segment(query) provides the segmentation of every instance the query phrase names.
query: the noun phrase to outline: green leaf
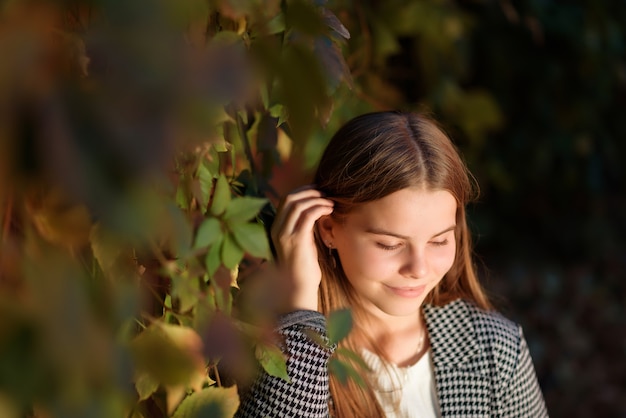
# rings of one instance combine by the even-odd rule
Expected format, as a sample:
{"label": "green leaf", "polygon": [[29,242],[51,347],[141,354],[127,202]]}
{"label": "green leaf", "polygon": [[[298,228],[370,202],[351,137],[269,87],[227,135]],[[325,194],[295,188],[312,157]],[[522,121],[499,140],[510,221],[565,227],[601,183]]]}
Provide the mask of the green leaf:
{"label": "green leaf", "polygon": [[118,236],[105,228],[98,222],[92,227],[90,235],[90,241],[93,254],[101,268],[103,273],[108,277],[118,279],[125,273],[121,267],[124,261],[123,242]]}
{"label": "green leaf", "polygon": [[331,345],[321,334],[311,329],[303,329],[304,334],[310,339],[321,347],[328,349],[332,346]]}
{"label": "green leaf", "polygon": [[347,383],[349,373],[348,371],[349,367],[346,363],[342,362],[336,358],[332,357],[329,361],[328,368],[329,366],[329,372],[336,377],[337,377],[341,384],[344,385]]}
{"label": "green leaf", "polygon": [[170,231],[172,238],[172,251],[179,256],[185,257],[190,252],[193,232],[190,223],[180,208],[175,205],[171,204],[167,206],[169,211],[168,213],[169,217],[168,219],[171,223],[171,227]]}
{"label": "green leaf", "polygon": [[243,250],[255,257],[264,258],[270,258],[270,252],[269,245],[265,229],[262,225],[255,223],[246,223],[244,224],[236,224],[231,227],[234,238]]}
{"label": "green leaf", "polygon": [[225,211],[224,218],[230,225],[247,222],[256,216],[261,209],[267,204],[267,199],[245,196],[231,200]]}
{"label": "green leaf", "polygon": [[329,372],[338,378],[341,384],[344,385],[346,384],[349,378],[362,387],[366,387],[366,384],[362,376],[350,363],[342,361],[334,357],[329,360]]}
{"label": "green leaf", "polygon": [[163,385],[174,385],[187,384],[204,371],[202,352],[202,341],[196,332],[191,328],[155,322],[135,338],[131,343],[131,350],[139,372],[148,374]]}
{"label": "green leaf", "polygon": [[200,291],[197,278],[189,274],[189,271],[186,270],[171,278],[172,290],[172,297],[177,298],[179,303],[178,310],[180,312],[186,312],[195,306],[198,300],[198,296],[200,295]]}
{"label": "green leaf", "polygon": [[230,144],[222,137],[225,135],[224,131],[224,127],[230,123],[225,121],[221,126],[221,136],[220,140],[213,142],[212,147],[212,151],[216,151],[215,152],[217,156],[214,161],[216,161],[215,163],[219,168],[219,153],[224,153],[229,151],[231,147]]}
{"label": "green leaf", "polygon": [[227,388],[211,386],[200,391],[196,392],[185,398],[173,414],[172,418],[232,418],[239,406],[239,399],[236,386],[232,386]]}
{"label": "green leaf", "polygon": [[340,347],[336,349],[334,354],[339,357],[345,357],[364,370],[368,370],[370,369],[368,365],[360,355],[351,350],[344,347]]}
{"label": "green leaf", "polygon": [[353,322],[351,313],[349,309],[342,309],[340,310],[334,311],[329,315],[327,327],[328,337],[331,344],[337,343],[344,339],[348,335],[352,328]]}
{"label": "green leaf", "polygon": [[278,347],[274,346],[260,345],[256,345],[256,356],[265,371],[271,376],[277,377],[289,382],[291,381],[287,371],[286,360],[285,356]]}
{"label": "green leaf", "polygon": [[203,160],[198,167],[197,174],[200,184],[201,200],[201,204],[203,213],[207,208],[209,202],[211,190],[213,185],[213,176],[207,166],[204,159]]}
{"label": "green leaf", "polygon": [[221,249],[224,241],[223,234],[221,234],[218,240],[211,245],[205,259],[205,264],[207,272],[211,277],[215,273],[221,264]]}
{"label": "green leaf", "polygon": [[186,188],[186,182],[183,181],[183,178],[181,178],[178,185],[176,193],[176,202],[179,207],[183,209],[188,209],[189,207],[189,201],[188,194]]}
{"label": "green leaf", "polygon": [[[205,165],[210,173],[212,173],[214,178],[218,177],[220,163],[219,152],[218,148],[221,145],[214,143],[211,147],[207,155],[205,160],[203,161],[203,165]],[[222,126],[224,125],[219,125]]]}
{"label": "green leaf", "polygon": [[131,414],[129,418],[145,418],[145,417],[141,412],[140,410],[134,409]]}
{"label": "green leaf", "polygon": [[136,389],[139,396],[139,400],[144,400],[151,396],[158,388],[159,382],[146,373],[142,373],[137,379],[135,383]]}
{"label": "green leaf", "polygon": [[285,28],[285,18],[283,13],[279,13],[270,20],[267,24],[267,34],[272,35],[277,33],[284,32]]}
{"label": "green leaf", "polygon": [[276,126],[280,126],[281,125],[286,121],[288,120],[288,112],[286,107],[281,104],[273,104],[269,109],[270,115],[275,118],[279,118],[276,124]]}
{"label": "green leaf", "polygon": [[231,194],[230,187],[228,181],[224,175],[219,175],[214,191],[213,201],[210,209],[212,214],[218,216],[222,214],[225,210],[231,201]]}
{"label": "green leaf", "polygon": [[212,244],[220,240],[223,234],[222,233],[221,222],[216,218],[211,217],[204,220],[198,229],[194,246],[195,249],[207,247]]}
{"label": "green leaf", "polygon": [[243,249],[238,245],[234,238],[230,234],[226,234],[222,245],[221,258],[222,262],[227,268],[231,270],[235,268],[239,263],[243,257],[244,253]]}

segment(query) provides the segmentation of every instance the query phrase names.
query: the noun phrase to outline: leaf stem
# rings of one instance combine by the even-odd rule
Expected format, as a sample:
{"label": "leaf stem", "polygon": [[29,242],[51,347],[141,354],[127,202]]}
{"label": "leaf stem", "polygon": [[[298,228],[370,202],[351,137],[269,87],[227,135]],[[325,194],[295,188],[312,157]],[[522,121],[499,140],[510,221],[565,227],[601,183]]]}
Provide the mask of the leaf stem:
{"label": "leaf stem", "polygon": [[257,172],[249,140],[241,117],[237,112],[236,117],[238,132],[244,146],[244,151],[247,159],[248,159],[252,175],[256,179]]}
{"label": "leaf stem", "polygon": [[217,364],[215,364],[211,366],[214,372],[215,376],[215,381],[217,382],[217,386],[221,387],[222,386],[220,377],[218,367],[217,369]]}
{"label": "leaf stem", "polygon": [[11,192],[7,193],[7,198],[6,209],[4,215],[2,231],[2,238],[1,243],[3,247],[6,242],[9,232],[10,225],[12,216],[13,200],[13,196]]}
{"label": "leaf stem", "polygon": [[[5,251],[3,251],[9,235],[9,231],[11,223],[13,204],[13,195],[10,189],[7,198],[6,209],[5,209],[3,222],[2,229],[2,235],[0,243],[0,266],[4,265],[3,264]],[[3,279],[3,269],[0,269],[0,283]]]}

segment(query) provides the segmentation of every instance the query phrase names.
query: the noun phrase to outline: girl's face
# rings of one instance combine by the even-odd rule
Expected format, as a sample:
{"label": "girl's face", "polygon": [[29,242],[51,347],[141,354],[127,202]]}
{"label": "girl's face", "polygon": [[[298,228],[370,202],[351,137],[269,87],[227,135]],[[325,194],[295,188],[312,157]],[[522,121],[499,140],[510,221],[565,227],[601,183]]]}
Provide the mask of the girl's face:
{"label": "girl's face", "polygon": [[324,241],[331,242],[338,252],[345,274],[367,311],[379,317],[412,315],[418,311],[426,296],[442,279],[454,262],[456,251],[455,229],[457,204],[455,198],[448,191],[419,188],[406,188],[391,194],[381,199],[361,205],[339,221],[328,216],[321,221],[320,228]]}

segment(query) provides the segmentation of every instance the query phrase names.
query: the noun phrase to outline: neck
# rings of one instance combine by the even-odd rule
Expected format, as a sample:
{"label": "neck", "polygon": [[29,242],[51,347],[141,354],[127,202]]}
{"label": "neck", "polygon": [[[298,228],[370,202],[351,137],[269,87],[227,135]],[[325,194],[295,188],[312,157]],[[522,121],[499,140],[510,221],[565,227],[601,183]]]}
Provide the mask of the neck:
{"label": "neck", "polygon": [[408,366],[417,362],[428,348],[428,337],[426,327],[420,311],[416,313],[405,317],[400,317],[385,315],[370,316],[370,320],[363,331],[370,341],[365,346],[375,353],[382,354],[386,360],[401,367]]}

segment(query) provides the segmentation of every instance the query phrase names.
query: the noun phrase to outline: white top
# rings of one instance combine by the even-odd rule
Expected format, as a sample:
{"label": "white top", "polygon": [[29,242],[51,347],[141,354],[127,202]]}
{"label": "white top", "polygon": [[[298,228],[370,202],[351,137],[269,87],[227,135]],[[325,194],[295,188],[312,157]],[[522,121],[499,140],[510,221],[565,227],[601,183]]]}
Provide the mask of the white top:
{"label": "white top", "polygon": [[378,400],[385,412],[387,418],[420,418],[441,417],[437,395],[431,351],[429,350],[413,365],[406,367],[399,367],[383,360],[365,349],[362,357],[372,370],[372,379]]}

